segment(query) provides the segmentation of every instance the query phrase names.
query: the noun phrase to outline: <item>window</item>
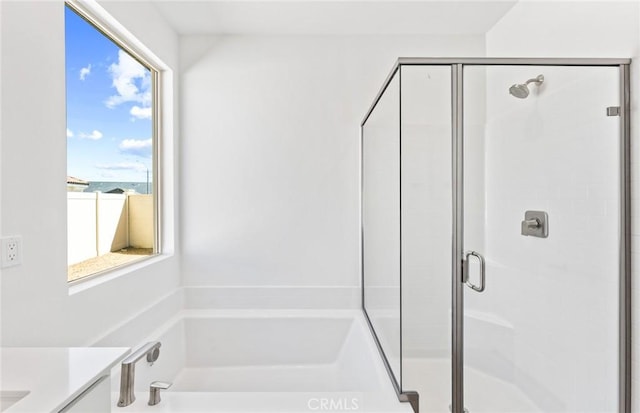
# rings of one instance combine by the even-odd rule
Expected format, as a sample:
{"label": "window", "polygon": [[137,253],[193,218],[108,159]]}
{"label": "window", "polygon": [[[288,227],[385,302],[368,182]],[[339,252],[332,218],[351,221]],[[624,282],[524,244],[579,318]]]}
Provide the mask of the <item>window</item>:
{"label": "window", "polygon": [[68,281],[74,281],[140,260],[158,253],[157,168],[157,147],[158,113],[156,109],[158,92],[158,72],[123,42],[106,33],[95,21],[71,4],[65,5],[65,42],[67,129],[67,215]]}

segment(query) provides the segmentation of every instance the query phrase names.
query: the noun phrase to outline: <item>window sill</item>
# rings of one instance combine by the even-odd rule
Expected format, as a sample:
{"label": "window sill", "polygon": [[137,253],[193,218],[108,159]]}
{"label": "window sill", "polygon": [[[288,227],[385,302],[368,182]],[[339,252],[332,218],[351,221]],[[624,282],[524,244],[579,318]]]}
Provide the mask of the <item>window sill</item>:
{"label": "window sill", "polygon": [[69,295],[73,295],[98,286],[146,267],[163,261],[173,256],[173,254],[165,254],[167,253],[143,257],[139,259],[80,279],[68,282],[69,288]]}

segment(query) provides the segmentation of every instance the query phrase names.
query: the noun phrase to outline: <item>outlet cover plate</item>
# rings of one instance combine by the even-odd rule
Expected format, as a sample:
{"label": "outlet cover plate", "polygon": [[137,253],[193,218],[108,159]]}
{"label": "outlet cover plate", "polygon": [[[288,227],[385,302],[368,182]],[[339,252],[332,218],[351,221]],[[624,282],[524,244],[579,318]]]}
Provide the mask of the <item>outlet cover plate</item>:
{"label": "outlet cover plate", "polygon": [[4,237],[0,239],[1,259],[1,267],[4,268],[20,265],[22,262],[22,240],[20,236],[12,236],[8,237]]}

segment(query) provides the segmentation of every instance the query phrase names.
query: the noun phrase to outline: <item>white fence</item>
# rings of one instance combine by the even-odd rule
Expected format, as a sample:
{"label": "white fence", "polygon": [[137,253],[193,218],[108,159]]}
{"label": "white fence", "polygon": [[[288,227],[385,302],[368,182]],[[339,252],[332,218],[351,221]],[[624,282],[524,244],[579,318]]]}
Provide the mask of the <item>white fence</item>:
{"label": "white fence", "polygon": [[153,248],[153,195],[89,193],[68,192],[67,219],[68,249],[68,266],[109,252],[129,247],[140,248]]}

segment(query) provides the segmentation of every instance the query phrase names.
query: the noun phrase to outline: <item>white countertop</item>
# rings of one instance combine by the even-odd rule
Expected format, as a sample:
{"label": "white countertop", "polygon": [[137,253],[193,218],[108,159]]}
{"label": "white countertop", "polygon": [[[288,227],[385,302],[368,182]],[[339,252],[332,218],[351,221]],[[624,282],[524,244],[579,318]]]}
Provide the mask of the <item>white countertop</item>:
{"label": "white countertop", "polygon": [[75,348],[1,348],[1,377],[0,384],[2,392],[15,392],[26,391],[30,393],[2,413],[34,413],[57,412],[85,390],[99,378],[110,373],[110,369],[121,361],[129,352],[130,348],[99,348],[95,347]]}

